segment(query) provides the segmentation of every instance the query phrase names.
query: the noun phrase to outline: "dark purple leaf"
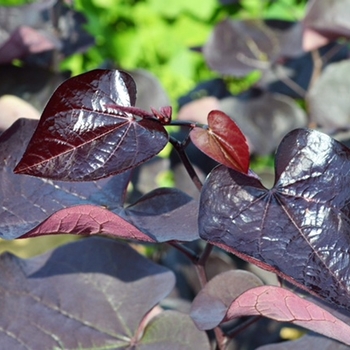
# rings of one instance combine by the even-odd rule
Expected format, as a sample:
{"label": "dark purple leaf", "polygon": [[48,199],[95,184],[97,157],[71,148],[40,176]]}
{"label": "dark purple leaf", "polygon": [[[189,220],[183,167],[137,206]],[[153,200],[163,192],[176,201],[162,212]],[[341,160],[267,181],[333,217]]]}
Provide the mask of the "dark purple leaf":
{"label": "dark purple leaf", "polygon": [[162,86],[160,82],[154,75],[147,71],[142,69],[138,69],[133,71],[127,71],[131,75],[135,82],[137,87],[137,96],[136,105],[137,107],[148,111],[152,107],[156,109],[160,109],[161,107],[170,105],[171,103],[170,99],[168,95]]}
{"label": "dark purple leaf", "polygon": [[260,155],[266,155],[271,154],[275,150],[285,134],[294,129],[300,127],[305,127],[307,123],[307,118],[305,112],[298,106],[294,100],[286,96],[280,94],[265,92],[256,89],[252,89],[238,97],[229,97],[220,101],[220,109],[226,113],[234,120],[235,120],[248,140],[251,152]]}
{"label": "dark purple leaf", "polygon": [[168,141],[168,134],[160,123],[154,120],[140,117],[122,109],[135,104],[136,92],[136,86],[131,76],[126,73],[115,70],[94,70],[68,80],[58,87],[45,108],[37,129],[34,134],[22,159],[15,169],[15,172],[65,181],[86,181],[98,179],[125,171],[138,165],[153,157],[164,148]]}
{"label": "dark purple leaf", "polygon": [[350,348],[346,345],[338,342],[332,339],[329,339],[319,335],[315,334],[310,335],[308,334],[297,340],[289,341],[285,341],[281,343],[275,344],[270,344],[263,346],[257,348],[256,350],[292,350],[299,349],[318,350],[322,349],[323,350],[347,350]]}
{"label": "dark purple leaf", "polygon": [[199,231],[202,238],[231,252],[265,269],[272,271],[296,285],[332,303],[350,309],[349,263],[350,257],[350,223],[349,219],[350,185],[349,177],[345,176],[350,170],[350,150],[321,132],[304,129],[299,129],[288,134],[279,146],[276,156],[276,176],[274,188],[267,190],[257,179],[220,166],[212,172],[204,186],[201,198],[199,218]]}
{"label": "dark purple leaf", "polygon": [[48,67],[51,67],[53,60],[52,49],[59,49],[62,58],[66,57],[74,53],[84,51],[94,43],[93,37],[83,30],[83,26],[85,19],[83,15],[74,11],[57,0],[48,0],[46,1],[38,1],[24,6],[0,7],[0,22],[2,25],[2,30],[0,34],[0,43],[1,63],[8,63],[17,58],[23,59],[26,63]]}
{"label": "dark purple leaf", "polygon": [[163,189],[157,189],[144,196],[138,201],[125,209],[125,216],[127,220],[149,236],[154,238],[157,242],[161,242],[173,240],[182,241],[192,241],[199,239],[198,230],[198,224],[196,219],[198,214],[198,202],[194,200],[184,193],[176,189],[165,188]]}
{"label": "dark purple leaf", "polygon": [[1,54],[0,63],[8,63],[17,58],[23,58],[27,55],[40,52],[59,48],[60,44],[59,40],[55,38],[52,28],[48,27],[44,28],[44,22],[42,16],[44,11],[51,8],[57,0],[50,0],[48,1],[40,1],[27,5],[16,7],[0,7],[0,22],[2,25],[2,30],[0,34],[0,52]]}
{"label": "dark purple leaf", "polygon": [[320,307],[300,297],[284,288],[273,286],[261,286],[249,290],[238,296],[230,306],[227,312],[225,320],[227,321],[233,319],[243,316],[261,315],[278,321],[291,323],[308,329],[345,343],[350,346],[350,326],[335,317]]}
{"label": "dark purple leaf", "polygon": [[[178,240],[191,241],[199,238],[197,225],[198,203],[180,191],[170,189],[155,191],[128,208],[123,208],[126,188],[129,182],[130,174],[127,172],[110,178],[93,182],[73,183],[56,181],[21,175],[14,174],[12,170],[23,152],[25,145],[33,132],[38,121],[21,119],[0,136],[0,152],[2,156],[0,164],[0,181],[3,185],[0,190],[0,199],[2,206],[0,213],[0,236],[7,239],[17,238],[21,236],[32,237],[51,234],[70,233],[87,235],[102,234],[121,238],[152,242],[157,241]],[[179,233],[179,222],[182,222],[182,231]]]}
{"label": "dark purple leaf", "polygon": [[198,330],[189,316],[185,314],[175,311],[166,311],[161,313],[152,319],[145,329],[143,336],[137,345],[137,349],[144,350],[165,350],[163,349],[176,350],[190,350],[194,349],[209,350],[211,349],[206,333]]}
{"label": "dark purple leaf", "polygon": [[[275,65],[269,70],[264,71],[261,79],[257,82],[256,86],[260,87],[265,90],[272,92],[286,95],[293,98],[304,98],[309,86],[315,67],[315,62],[310,51],[300,56],[284,60],[277,65]],[[322,68],[326,67],[329,63],[336,62],[349,58],[349,51],[348,47],[336,42],[333,42],[320,48],[318,52],[322,59],[323,66]]]}
{"label": "dark purple leaf", "polygon": [[122,205],[126,188],[131,176],[127,173],[94,182],[80,183],[72,183],[55,181],[14,174],[13,169],[23,153],[25,146],[32,134],[38,122],[34,120],[20,119],[10,128],[0,136],[0,181],[2,185],[0,189],[0,201],[2,206],[0,212],[0,237],[8,239],[17,238],[34,228],[56,211],[77,205],[88,204],[107,207],[109,209],[113,209]]}
{"label": "dark purple leaf", "polygon": [[[51,349],[59,347],[64,349],[83,348],[126,348],[139,340],[138,330],[143,317],[172,290],[175,280],[172,272],[151,262],[140,255],[133,249],[126,245],[116,241],[99,238],[88,238],[59,248],[54,251],[25,261],[10,254],[4,254],[0,257],[1,305],[0,326],[2,330],[0,336],[1,346],[5,349],[19,349],[23,348],[38,349]],[[148,334],[148,339],[155,343],[157,338],[163,342],[163,338],[156,334]],[[185,337],[191,335],[194,331],[183,329]]]}
{"label": "dark purple leaf", "polygon": [[249,168],[249,162],[250,158],[248,145],[245,137],[237,125],[229,116],[222,112],[215,109],[208,114],[208,128],[196,127],[190,131],[191,140],[201,151],[216,161],[240,172],[247,173]]}
{"label": "dark purple leaf", "polygon": [[269,21],[255,20],[235,21],[227,19],[217,24],[209,39],[202,50],[205,58],[209,66],[223,74],[238,76],[244,76],[252,71],[257,69],[264,70],[269,69],[272,63],[276,62],[280,57],[295,57],[302,53],[301,43],[302,37],[302,29],[300,24],[296,23],[280,21]]}
{"label": "dark purple leaf", "polygon": [[240,295],[244,292],[252,288],[263,285],[262,281],[256,276],[249,272],[241,270],[231,270],[216,276],[208,282],[195,298],[192,304],[190,315],[199,329],[204,330],[212,329],[219,325],[224,319],[228,309],[232,302]]}
{"label": "dark purple leaf", "polygon": [[340,37],[350,38],[350,17],[349,13],[350,7],[350,1],[348,0],[337,1],[329,0],[309,0],[307,11],[303,21],[304,31],[303,46],[306,51],[309,51],[317,49]]}
{"label": "dark purple leaf", "polygon": [[55,73],[46,69],[32,66],[27,66],[19,67],[11,65],[0,65],[0,81],[2,82],[0,85],[0,96],[10,94],[21,98],[30,103],[30,104],[41,112],[44,108],[55,89],[65,80],[69,78],[69,74],[65,73]]}
{"label": "dark purple leaf", "polygon": [[0,48],[0,64],[9,63],[14,59],[20,59],[32,54],[36,53],[60,48],[60,44],[58,40],[48,36],[46,34],[27,26],[19,26],[16,30],[12,32],[10,36],[6,42],[4,42]]}
{"label": "dark purple leaf", "polygon": [[326,132],[334,132],[334,130],[341,129],[343,130],[349,128],[350,122],[350,100],[347,98],[350,87],[350,81],[343,78],[348,74],[350,67],[350,63],[349,59],[327,66],[320,76],[311,87],[306,97],[307,104],[311,119],[314,123],[322,128]]}

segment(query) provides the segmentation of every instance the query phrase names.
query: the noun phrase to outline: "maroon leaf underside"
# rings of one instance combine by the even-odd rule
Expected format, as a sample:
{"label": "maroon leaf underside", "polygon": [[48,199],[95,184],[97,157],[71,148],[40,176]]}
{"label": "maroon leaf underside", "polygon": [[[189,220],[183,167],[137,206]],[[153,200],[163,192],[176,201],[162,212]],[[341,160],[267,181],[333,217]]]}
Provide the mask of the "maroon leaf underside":
{"label": "maroon leaf underside", "polygon": [[[58,347],[63,349],[106,347],[122,348],[131,346],[144,315],[169,294],[176,282],[172,272],[144,258],[128,246],[119,242],[98,238],[88,238],[59,248],[44,255],[27,260],[23,260],[10,254],[4,254],[0,256],[1,291],[0,301],[2,306],[0,318],[0,340],[3,348],[14,349],[23,346],[33,349]],[[151,338],[155,343],[158,334]],[[8,277],[15,275],[16,279]]]}
{"label": "maroon leaf underside", "polygon": [[212,172],[204,185],[201,197],[199,219],[199,233],[202,238],[251,262],[275,273],[302,288],[332,303],[350,309],[349,264],[350,253],[349,197],[350,179],[339,174],[347,174],[350,170],[350,150],[321,132],[304,129],[299,129],[288,134],[281,143],[276,155],[276,178],[274,187],[269,191],[257,179],[220,166]]}
{"label": "maroon leaf underside", "polygon": [[0,163],[0,180],[3,185],[0,189],[0,200],[2,204],[0,212],[0,237],[7,239],[12,239],[20,237],[32,237],[51,234],[69,233],[87,235],[103,234],[121,238],[153,242],[160,242],[172,240],[191,241],[199,238],[197,221],[198,209],[198,203],[182,192],[174,189],[161,189],[149,194],[133,205],[123,209],[126,188],[129,182],[130,174],[126,172],[116,176],[92,182],[72,183],[14,174],[12,170],[23,153],[25,147],[37,124],[36,120],[20,119],[0,136],[0,155],[2,155]]}
{"label": "maroon leaf underside", "polygon": [[22,159],[15,169],[15,172],[64,181],[89,181],[120,173],[136,166],[151,158],[161,151],[168,142],[168,135],[164,128],[159,122],[149,119],[143,119],[118,109],[118,105],[128,107],[135,104],[136,92],[136,86],[131,77],[126,73],[115,70],[94,70],[68,80],[58,87],[45,108],[38,126]]}
{"label": "maroon leaf underside", "polygon": [[261,315],[279,321],[292,323],[340,341],[350,346],[350,326],[335,317],[331,314],[320,307],[310,302],[283,288],[272,286],[261,286],[249,290],[240,295],[229,307],[225,319],[227,321],[243,316]]}
{"label": "maroon leaf underside", "polygon": [[250,157],[248,145],[245,137],[234,121],[224,113],[220,111],[211,111],[208,116],[208,129],[197,127],[191,130],[190,136],[193,143],[204,153],[216,161],[240,172],[247,173],[249,168],[249,161]]}

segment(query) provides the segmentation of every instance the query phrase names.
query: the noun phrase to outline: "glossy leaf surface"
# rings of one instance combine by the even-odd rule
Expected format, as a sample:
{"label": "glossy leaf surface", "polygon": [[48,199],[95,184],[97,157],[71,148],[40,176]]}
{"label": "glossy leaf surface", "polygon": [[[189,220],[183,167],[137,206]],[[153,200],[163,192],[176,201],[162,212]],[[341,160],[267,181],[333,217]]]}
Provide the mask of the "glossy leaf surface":
{"label": "glossy leaf surface", "polygon": [[204,186],[200,203],[199,228],[201,237],[251,262],[275,273],[304,289],[328,301],[349,309],[350,305],[349,265],[350,261],[350,224],[349,220],[350,180],[347,175],[350,170],[350,150],[321,132],[304,129],[299,129],[288,134],[281,143],[276,155],[276,176],[274,188],[267,190],[258,179],[234,171],[222,166],[214,169]]}
{"label": "glossy leaf surface", "polygon": [[250,152],[259,155],[269,155],[275,151],[285,134],[296,128],[307,126],[307,120],[306,113],[299,107],[295,101],[287,96],[281,94],[265,92],[258,89],[252,89],[238,97],[228,97],[220,101],[220,109],[229,115],[240,127],[242,131],[249,141]]}
{"label": "glossy leaf surface", "polygon": [[20,236],[33,237],[51,234],[68,233],[86,235],[102,234],[127,239],[154,242],[160,242],[172,240],[191,241],[199,238],[197,221],[198,203],[182,192],[174,189],[160,189],[147,195],[128,207],[124,209],[125,192],[131,176],[128,172],[94,182],[72,183],[14,174],[13,168],[23,153],[26,144],[34,131],[37,121],[23,119],[18,121],[0,136],[0,181],[3,185],[0,189],[0,200],[2,204],[0,211],[0,237],[8,239],[14,239]]}
{"label": "glossy leaf surface", "polygon": [[272,286],[261,286],[249,290],[241,295],[229,306],[225,320],[234,319],[238,317],[250,315],[260,315],[274,319],[283,322],[289,322],[295,324],[345,343],[350,346],[350,326],[335,317],[320,307],[310,302],[283,288]]}
{"label": "glossy leaf surface", "polygon": [[133,168],[151,158],[161,151],[168,141],[168,136],[163,126],[151,119],[144,119],[119,109],[118,106],[127,107],[134,105],[136,97],[136,87],[132,78],[126,73],[113,70],[94,70],[68,80],[58,87],[45,108],[38,126],[21,161],[16,167],[15,172],[65,181],[84,181],[95,180]]}
{"label": "glossy leaf surface", "polygon": [[208,128],[204,128],[196,127],[190,131],[190,135],[192,142],[204,153],[216,161],[240,172],[247,173],[249,168],[249,148],[245,137],[234,121],[224,113],[220,111],[215,110],[208,113]]}
{"label": "glossy leaf surface", "polygon": [[[0,317],[1,332],[0,337],[2,348],[19,349],[25,344],[25,348],[34,349],[44,348],[48,349],[59,348],[65,349],[82,348],[112,348],[125,348],[139,341],[138,334],[141,322],[146,314],[165,297],[169,294],[174,285],[175,279],[173,273],[167,269],[153,263],[128,246],[115,241],[99,238],[88,238],[59,248],[52,252],[27,260],[20,259],[10,254],[4,254],[0,256],[1,291],[0,301],[3,308]],[[155,333],[147,337],[154,342],[164,339]],[[10,276],[16,276],[15,280]]]}

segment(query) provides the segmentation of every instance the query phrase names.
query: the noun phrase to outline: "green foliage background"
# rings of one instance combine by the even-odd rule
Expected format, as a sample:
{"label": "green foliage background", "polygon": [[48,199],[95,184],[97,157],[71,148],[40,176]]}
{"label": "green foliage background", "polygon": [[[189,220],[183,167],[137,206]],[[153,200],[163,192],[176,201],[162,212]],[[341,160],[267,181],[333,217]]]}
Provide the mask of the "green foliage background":
{"label": "green foliage background", "polygon": [[71,69],[76,74],[96,67],[109,60],[121,68],[125,69],[144,68],[155,74],[160,80],[173,101],[200,82],[218,75],[207,67],[200,53],[191,51],[190,47],[199,47],[205,43],[215,23],[228,16],[235,18],[275,18],[291,20],[296,20],[303,16],[306,0],[281,0],[277,1],[263,0],[242,0],[233,5],[224,6],[217,0],[110,0],[75,0],[76,9],[84,13],[88,19],[87,30],[96,37],[96,46],[86,54],[72,57],[62,67]]}
{"label": "green foliage background", "polygon": [[[199,82],[217,76],[215,72],[211,71],[206,65],[201,54],[190,49],[204,44],[215,24],[228,16],[236,19],[259,18],[275,18],[289,20],[296,20],[302,18],[307,0],[251,0],[231,1],[232,5],[222,5],[219,0],[79,0],[73,0],[73,7],[85,15],[88,21],[86,28],[96,39],[96,45],[86,53],[74,55],[63,62],[61,68],[71,70],[74,75],[99,67],[109,62],[122,69],[129,69],[142,68],[149,70],[157,76],[170,96],[174,105],[177,98],[195,86]],[[254,74],[246,79],[231,79],[234,89],[242,90],[258,77]],[[34,1],[22,0],[0,0],[0,4],[9,6],[29,3]]]}

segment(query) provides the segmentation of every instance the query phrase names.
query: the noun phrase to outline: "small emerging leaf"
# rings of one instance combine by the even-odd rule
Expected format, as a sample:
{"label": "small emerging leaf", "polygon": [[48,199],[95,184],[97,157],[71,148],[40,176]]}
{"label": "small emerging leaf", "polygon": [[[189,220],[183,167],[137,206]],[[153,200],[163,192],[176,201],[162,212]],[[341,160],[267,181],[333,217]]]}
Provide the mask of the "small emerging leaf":
{"label": "small emerging leaf", "polygon": [[248,145],[245,137],[234,121],[224,113],[220,111],[214,110],[209,113],[208,118],[208,128],[204,128],[196,127],[191,131],[190,136],[193,143],[204,153],[218,162],[228,167],[243,173],[247,174],[249,169],[249,159],[250,157]]}

